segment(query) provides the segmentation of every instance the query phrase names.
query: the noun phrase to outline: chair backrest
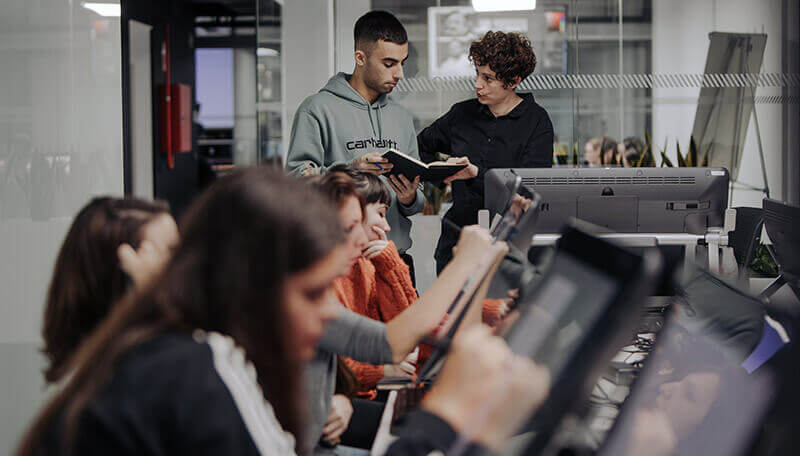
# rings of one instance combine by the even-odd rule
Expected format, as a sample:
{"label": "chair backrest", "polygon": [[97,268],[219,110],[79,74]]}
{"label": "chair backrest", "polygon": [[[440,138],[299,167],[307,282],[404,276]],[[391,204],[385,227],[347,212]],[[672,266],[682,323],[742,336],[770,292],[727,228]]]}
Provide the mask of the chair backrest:
{"label": "chair backrest", "polygon": [[748,207],[736,207],[736,214],[735,229],[729,233],[729,245],[733,248],[733,252],[739,267],[739,279],[742,280],[746,278],[748,269],[753,257],[755,249],[760,242],[760,238],[764,221],[763,216],[763,210],[760,208]]}
{"label": "chair backrest", "polygon": [[800,242],[800,207],[791,206],[775,200],[765,198],[763,202],[764,222],[767,233],[773,245],[775,255],[781,275],[788,281],[794,290],[800,282]]}

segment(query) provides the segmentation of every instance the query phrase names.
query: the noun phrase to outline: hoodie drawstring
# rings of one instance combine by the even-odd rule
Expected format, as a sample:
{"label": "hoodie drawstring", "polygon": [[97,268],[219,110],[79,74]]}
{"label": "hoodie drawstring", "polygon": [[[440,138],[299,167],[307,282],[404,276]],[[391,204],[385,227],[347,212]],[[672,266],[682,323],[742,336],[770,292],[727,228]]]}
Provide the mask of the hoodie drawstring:
{"label": "hoodie drawstring", "polygon": [[372,106],[367,106],[368,115],[373,136],[373,138],[376,134],[375,122],[373,121],[372,110]]}
{"label": "hoodie drawstring", "polygon": [[[367,109],[371,127],[372,128],[373,136],[377,136],[378,140],[382,140],[382,130],[381,109],[381,105],[377,104],[373,109],[373,105],[369,105]],[[374,108],[376,111],[376,118],[373,120],[372,111]],[[377,123],[377,132],[376,129],[376,121]]]}
{"label": "hoodie drawstring", "polygon": [[378,104],[377,109],[377,114],[378,134],[378,139],[382,141],[382,127],[381,110],[381,106],[382,105]]}

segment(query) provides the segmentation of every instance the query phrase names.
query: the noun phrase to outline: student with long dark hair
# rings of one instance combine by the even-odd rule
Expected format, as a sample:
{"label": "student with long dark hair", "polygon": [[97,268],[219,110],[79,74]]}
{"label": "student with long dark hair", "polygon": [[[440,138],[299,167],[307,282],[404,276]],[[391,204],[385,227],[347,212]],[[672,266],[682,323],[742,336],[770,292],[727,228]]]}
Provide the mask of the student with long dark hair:
{"label": "student with long dark hair", "polygon": [[[78,350],[69,382],[46,404],[24,437],[17,455],[64,454],[158,455],[163,454],[293,454],[305,428],[301,375],[302,363],[312,358],[328,324],[339,318],[342,308],[331,299],[332,281],[348,266],[350,253],[333,209],[314,189],[279,172],[263,168],[235,172],[212,185],[188,211],[182,227],[182,240],[164,270],[143,290],[120,303]],[[503,342],[480,327],[460,333],[453,344],[452,356],[441,372],[439,389],[428,398],[388,454],[426,454],[451,447],[460,436],[475,444],[496,448],[547,394],[547,371],[513,355]],[[456,260],[471,260],[489,247],[488,237],[478,229],[465,229]],[[488,425],[473,428],[475,406],[490,400],[496,404],[485,418]],[[506,387],[500,395],[486,384]]]}
{"label": "student with long dark hair", "polygon": [[45,379],[49,384],[58,381],[67,369],[68,361],[79,345],[106,316],[112,307],[133,286],[144,286],[165,263],[173,246],[178,243],[178,230],[166,204],[133,198],[100,197],[92,200],[77,214],[60,249],[55,265],[46,300],[43,329],[44,352],[49,363],[45,371]]}
{"label": "student with long dark hair", "polygon": [[276,172],[260,169],[238,173],[213,185],[187,212],[181,242],[163,273],[145,290],[117,305],[111,315],[78,350],[71,380],[44,409],[23,441],[19,454],[59,453],[68,448],[75,454],[256,454],[271,448],[281,454],[294,451],[294,436],[301,438],[303,417],[300,375],[303,359],[312,356],[325,322],[337,311],[330,303],[331,265],[338,274],[342,250],[336,248],[342,237],[334,216],[315,191]]}

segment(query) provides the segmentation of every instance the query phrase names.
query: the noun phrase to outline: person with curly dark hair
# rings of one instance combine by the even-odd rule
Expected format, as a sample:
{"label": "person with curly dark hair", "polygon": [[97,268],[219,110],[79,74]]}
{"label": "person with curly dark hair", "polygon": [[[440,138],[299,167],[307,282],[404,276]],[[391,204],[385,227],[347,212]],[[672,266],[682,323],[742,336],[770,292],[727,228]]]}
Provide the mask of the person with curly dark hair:
{"label": "person with curly dark hair", "polygon": [[554,130],[548,114],[534,99],[531,93],[519,94],[516,90],[520,83],[535,70],[536,57],[529,39],[522,34],[489,31],[481,39],[470,43],[469,58],[476,68],[475,90],[477,97],[453,105],[449,111],[426,128],[417,137],[420,157],[427,163],[437,160],[437,153],[449,155],[448,162],[469,165],[460,172],[446,179],[444,183],[452,183],[453,205],[445,216],[451,223],[443,221],[442,232],[435,253],[438,272],[452,259],[452,249],[458,238],[456,226],[460,227],[477,223],[477,212],[484,207],[484,173],[491,168],[519,168],[552,167]]}

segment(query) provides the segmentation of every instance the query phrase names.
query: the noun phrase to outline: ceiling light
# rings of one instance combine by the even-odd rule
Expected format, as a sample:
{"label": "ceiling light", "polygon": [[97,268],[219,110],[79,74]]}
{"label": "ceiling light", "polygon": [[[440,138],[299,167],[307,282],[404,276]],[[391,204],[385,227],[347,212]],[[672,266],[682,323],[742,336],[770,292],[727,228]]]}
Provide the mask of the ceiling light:
{"label": "ceiling light", "polygon": [[535,10],[536,0],[472,0],[472,5],[474,10],[479,12],[500,11],[510,11],[531,10]]}
{"label": "ceiling light", "polygon": [[260,47],[258,48],[257,49],[257,56],[261,57],[272,56],[279,56],[279,52],[277,50],[269,48]]}
{"label": "ceiling light", "polygon": [[91,10],[100,15],[106,17],[120,17],[121,11],[120,4],[116,3],[108,3],[86,2],[82,2],[81,6],[87,9]]}

